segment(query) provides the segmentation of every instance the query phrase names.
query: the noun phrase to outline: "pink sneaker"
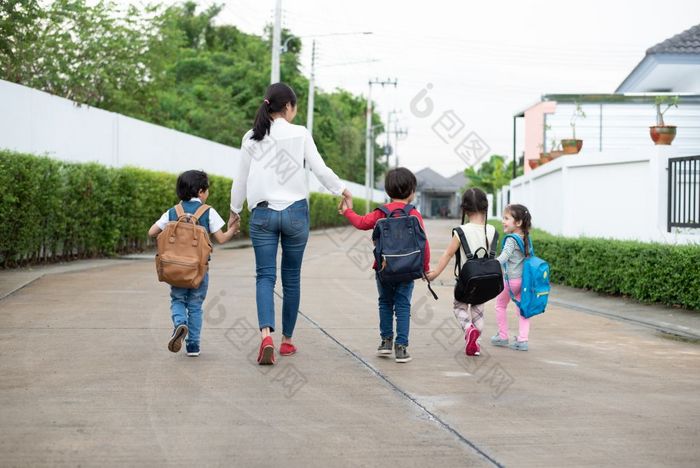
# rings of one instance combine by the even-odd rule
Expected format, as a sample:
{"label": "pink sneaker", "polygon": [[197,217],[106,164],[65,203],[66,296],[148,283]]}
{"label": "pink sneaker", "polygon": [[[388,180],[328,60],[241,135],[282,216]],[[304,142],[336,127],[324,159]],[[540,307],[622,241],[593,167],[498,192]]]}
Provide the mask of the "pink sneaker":
{"label": "pink sneaker", "polygon": [[465,352],[467,356],[473,356],[480,352],[479,346],[477,342],[480,335],[479,331],[474,325],[470,325],[465,334],[466,344]]}

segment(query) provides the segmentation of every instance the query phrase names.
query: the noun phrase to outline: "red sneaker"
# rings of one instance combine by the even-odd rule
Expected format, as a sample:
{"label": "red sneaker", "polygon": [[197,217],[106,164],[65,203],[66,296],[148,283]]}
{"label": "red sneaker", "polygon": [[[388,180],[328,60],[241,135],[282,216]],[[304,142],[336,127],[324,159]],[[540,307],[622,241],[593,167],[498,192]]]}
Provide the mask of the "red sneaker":
{"label": "red sneaker", "polygon": [[291,343],[285,342],[281,344],[279,351],[281,356],[289,356],[295,354],[297,350],[295,346]]}
{"label": "red sneaker", "polygon": [[270,365],[274,364],[275,359],[274,354],[274,347],[272,337],[268,336],[263,339],[260,346],[259,353],[257,360],[259,365]]}
{"label": "red sneaker", "polygon": [[478,329],[472,325],[467,329],[465,337],[467,341],[465,351],[466,355],[471,356],[477,355],[476,353],[480,351],[477,341],[480,335],[480,333]]}

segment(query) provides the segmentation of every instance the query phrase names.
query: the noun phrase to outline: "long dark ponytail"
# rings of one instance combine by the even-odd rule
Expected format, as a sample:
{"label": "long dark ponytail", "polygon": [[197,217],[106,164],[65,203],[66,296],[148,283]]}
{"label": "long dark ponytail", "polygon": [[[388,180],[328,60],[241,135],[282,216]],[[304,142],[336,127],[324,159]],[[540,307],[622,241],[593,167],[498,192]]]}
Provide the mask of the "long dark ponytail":
{"label": "long dark ponytail", "polygon": [[269,133],[272,121],[271,114],[283,111],[288,103],[293,107],[296,106],[297,98],[292,88],[281,82],[270,85],[266,90],[265,97],[258,110],[254,119],[252,140],[261,141]]}
{"label": "long dark ponytail", "polygon": [[511,204],[506,206],[505,210],[511,215],[516,222],[521,222],[520,228],[523,232],[524,236],[525,256],[529,256],[529,231],[531,227],[531,215],[528,209],[524,205],[516,204]]}

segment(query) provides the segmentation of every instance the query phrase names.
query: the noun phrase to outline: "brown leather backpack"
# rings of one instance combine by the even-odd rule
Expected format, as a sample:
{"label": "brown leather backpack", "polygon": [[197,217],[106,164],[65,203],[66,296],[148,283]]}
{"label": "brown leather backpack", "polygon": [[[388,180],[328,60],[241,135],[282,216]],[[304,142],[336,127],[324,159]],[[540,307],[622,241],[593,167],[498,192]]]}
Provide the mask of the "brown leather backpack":
{"label": "brown leather backpack", "polygon": [[156,268],[159,281],[164,282],[177,287],[195,289],[199,287],[208,269],[209,258],[212,251],[212,247],[208,232],[203,226],[199,225],[199,218],[211,207],[205,204],[199,207],[194,214],[186,214],[181,203],[176,205],[177,220],[169,222],[157,238]]}

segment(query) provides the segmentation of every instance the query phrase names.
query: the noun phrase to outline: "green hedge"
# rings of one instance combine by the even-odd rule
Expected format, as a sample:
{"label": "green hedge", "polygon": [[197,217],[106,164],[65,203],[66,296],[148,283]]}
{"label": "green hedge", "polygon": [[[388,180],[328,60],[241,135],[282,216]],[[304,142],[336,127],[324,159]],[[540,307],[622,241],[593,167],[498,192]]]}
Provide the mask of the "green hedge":
{"label": "green hedge", "polygon": [[606,293],[626,295],[643,302],[658,302],[668,305],[700,310],[700,245],[685,245],[681,246],[652,243],[583,238],[563,238],[551,236],[545,236],[539,239],[534,237],[536,253],[550,263],[553,282],[584,288]]}
{"label": "green hedge", "polygon": [[[531,234],[536,254],[550,264],[552,282],[614,295],[625,295],[642,302],[662,304],[700,310],[700,245],[673,245],[594,238],[570,238],[555,236],[535,228]],[[502,228],[499,223],[492,223],[499,228],[502,240]]]}
{"label": "green hedge", "polygon": [[[0,264],[4,267],[47,261],[114,255],[144,250],[153,243],[146,235],[149,228],[167,208],[174,205],[178,200],[175,194],[176,175],[128,167],[116,169],[96,164],[67,163],[46,158],[0,150],[0,185],[3,189],[0,211]],[[310,198],[311,228],[346,225],[346,219],[337,214],[338,197],[313,193]],[[226,219],[229,211],[231,179],[210,175],[210,195],[207,201]],[[247,236],[249,212],[245,208],[242,214],[242,232]],[[364,200],[356,199],[357,206],[363,206]]]}

